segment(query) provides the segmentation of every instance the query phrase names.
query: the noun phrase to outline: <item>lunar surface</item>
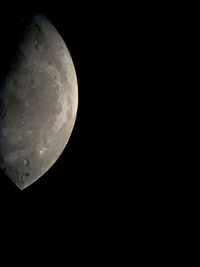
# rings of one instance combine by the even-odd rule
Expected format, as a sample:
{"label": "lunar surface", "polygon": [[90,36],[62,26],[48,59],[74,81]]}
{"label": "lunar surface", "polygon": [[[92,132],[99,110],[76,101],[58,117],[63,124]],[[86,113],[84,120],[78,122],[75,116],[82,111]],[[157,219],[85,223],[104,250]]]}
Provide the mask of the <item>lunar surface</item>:
{"label": "lunar surface", "polygon": [[28,21],[17,46],[16,53],[6,77],[1,83],[0,92],[0,166],[5,173],[20,189],[24,189],[43,175],[55,162],[63,151],[67,143],[72,132],[76,117],[78,102],[78,90],[75,69],[69,52],[63,40],[55,28],[44,15],[33,15]]}

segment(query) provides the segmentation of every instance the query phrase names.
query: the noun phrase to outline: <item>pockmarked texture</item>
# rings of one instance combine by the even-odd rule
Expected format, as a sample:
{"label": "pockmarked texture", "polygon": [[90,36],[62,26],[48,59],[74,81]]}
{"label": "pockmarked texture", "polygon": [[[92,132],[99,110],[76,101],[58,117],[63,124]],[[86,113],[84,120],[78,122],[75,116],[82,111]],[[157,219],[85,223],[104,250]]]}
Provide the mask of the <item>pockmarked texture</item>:
{"label": "pockmarked texture", "polygon": [[75,69],[69,52],[63,40],[53,25],[42,15],[35,15],[30,18],[28,23],[17,46],[16,53],[7,75],[0,89],[0,166],[8,177],[21,189],[23,189],[31,184],[43,175],[56,161],[64,149],[69,139],[75,122],[78,103],[78,90]]}

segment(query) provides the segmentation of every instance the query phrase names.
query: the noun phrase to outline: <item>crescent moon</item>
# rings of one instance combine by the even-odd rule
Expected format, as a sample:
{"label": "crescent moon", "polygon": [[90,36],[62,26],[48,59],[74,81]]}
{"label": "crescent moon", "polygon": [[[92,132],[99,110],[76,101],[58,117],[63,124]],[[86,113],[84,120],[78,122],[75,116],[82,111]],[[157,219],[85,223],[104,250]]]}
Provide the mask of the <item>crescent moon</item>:
{"label": "crescent moon", "polygon": [[39,14],[30,17],[26,26],[22,33],[21,39],[17,46],[16,53],[7,76],[0,89],[0,166],[8,177],[22,190],[40,178],[56,161],[63,151],[68,142],[75,123],[78,105],[78,89],[76,73],[72,59],[64,41],[55,28],[45,16]]}

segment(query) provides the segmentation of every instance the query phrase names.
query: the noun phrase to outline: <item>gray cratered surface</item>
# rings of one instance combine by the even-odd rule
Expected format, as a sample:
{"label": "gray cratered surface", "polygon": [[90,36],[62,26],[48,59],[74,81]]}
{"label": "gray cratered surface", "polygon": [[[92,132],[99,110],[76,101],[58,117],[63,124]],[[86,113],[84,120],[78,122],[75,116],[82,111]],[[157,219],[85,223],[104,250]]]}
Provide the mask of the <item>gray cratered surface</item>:
{"label": "gray cratered surface", "polygon": [[43,175],[56,161],[64,149],[71,134],[75,121],[78,102],[78,94],[77,81],[74,66],[68,50],[64,42],[52,24],[42,15],[33,15],[30,20],[18,45],[15,59],[13,61],[9,72],[0,90],[0,166],[11,180],[21,189],[23,189],[31,184]]}

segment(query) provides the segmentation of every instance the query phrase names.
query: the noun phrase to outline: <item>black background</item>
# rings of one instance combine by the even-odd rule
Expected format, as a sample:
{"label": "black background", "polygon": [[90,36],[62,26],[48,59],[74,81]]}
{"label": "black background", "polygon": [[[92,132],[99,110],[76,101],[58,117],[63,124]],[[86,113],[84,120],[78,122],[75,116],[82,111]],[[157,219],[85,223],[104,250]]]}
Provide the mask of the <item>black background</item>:
{"label": "black background", "polygon": [[[61,6],[54,3],[44,6],[27,3],[10,7],[1,8],[0,24],[1,38],[1,61],[0,63],[2,74],[9,65],[9,61],[12,56],[13,46],[17,39],[15,34],[17,22],[30,12],[40,12],[47,16],[63,38],[71,54],[77,74],[79,89],[79,101],[77,119],[70,139],[64,151],[55,164],[36,182],[24,190],[21,191],[0,171],[0,193],[1,217],[5,219],[5,223],[10,225],[11,229],[31,234],[35,228],[47,235],[59,232],[70,234],[73,232],[73,236],[84,235],[86,239],[87,233],[94,230],[99,236],[104,235],[104,227],[109,228],[111,233],[114,226],[109,220],[116,211],[121,208],[123,191],[122,182],[126,174],[126,169],[121,172],[120,148],[123,142],[121,134],[122,130],[125,126],[125,119],[122,115],[122,104],[126,101],[124,92],[118,99],[118,86],[122,90],[119,80],[123,70],[119,62],[124,52],[117,48],[117,43],[122,41],[121,30],[118,26],[115,10],[113,8],[109,9],[107,5],[90,5],[82,4],[75,2],[71,3],[67,2]],[[117,42],[113,42],[115,31],[117,31]]]}
{"label": "black background", "polygon": [[[30,211],[34,211],[29,207],[33,206],[35,211],[44,210],[52,211],[53,206],[57,210],[61,209],[63,214],[68,209],[74,212],[78,210],[91,216],[103,211],[112,212],[113,203],[118,200],[112,194],[118,194],[116,188],[121,179],[119,170],[120,166],[114,158],[118,158],[121,142],[118,137],[122,131],[121,122],[125,127],[125,122],[121,112],[125,94],[120,94],[120,100],[118,96],[118,88],[123,89],[120,84],[119,79],[123,70],[119,62],[123,56],[123,51],[118,50],[118,43],[122,41],[121,30],[118,23],[118,16],[113,6],[109,7],[105,4],[93,5],[74,1],[58,5],[54,2],[45,5],[28,3],[17,4],[11,8],[7,6],[2,6],[0,20],[1,42],[0,56],[1,76],[5,71],[12,57],[13,47],[17,39],[16,31],[18,22],[26,15],[32,12],[40,12],[47,16],[63,38],[71,54],[77,74],[79,90],[79,101],[77,119],[71,136],[66,148],[55,164],[37,181],[21,192],[1,171],[0,188],[1,204],[9,202],[11,206],[14,205],[16,212],[20,209]],[[109,130],[114,128],[116,120],[118,124],[115,132]],[[113,42],[115,36],[117,37],[117,41]]]}
{"label": "black background", "polygon": [[[1,76],[8,65],[11,54],[16,38],[13,34],[16,22],[28,12],[38,11],[46,15],[56,28],[63,38],[71,54],[76,69],[79,86],[79,103],[76,123],[71,137],[65,150],[57,161],[45,175],[32,185],[23,191],[18,190],[7,177],[0,173],[0,193],[1,217],[10,228],[22,234],[27,232],[28,238],[34,229],[46,236],[65,236],[64,242],[68,243],[68,237],[71,236],[71,247],[77,240],[83,251],[90,235],[90,248],[89,253],[95,249],[94,245],[99,239],[103,241],[103,248],[108,247],[107,252],[110,253],[111,244],[119,242],[120,231],[125,231],[130,220],[126,220],[127,215],[139,221],[143,214],[142,202],[147,208],[153,194],[152,188],[157,186],[157,180],[152,181],[151,176],[155,176],[153,168],[159,164],[153,158],[155,149],[153,140],[154,128],[151,111],[156,101],[157,91],[150,88],[155,88],[154,80],[158,81],[154,65],[162,70],[155,60],[154,49],[157,50],[157,41],[155,45],[150,22],[153,16],[144,2],[140,10],[131,4],[124,10],[121,3],[93,3],[70,2],[66,1],[63,5],[56,2],[36,5],[29,2],[1,8],[0,25],[1,29],[0,56]],[[160,201],[155,196],[155,202]],[[124,219],[124,226],[120,225]],[[141,215],[137,216],[138,209]],[[149,217],[143,221],[149,221]],[[160,36],[156,31],[156,36]]]}

